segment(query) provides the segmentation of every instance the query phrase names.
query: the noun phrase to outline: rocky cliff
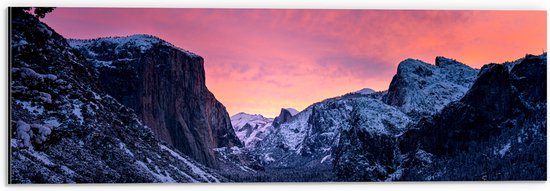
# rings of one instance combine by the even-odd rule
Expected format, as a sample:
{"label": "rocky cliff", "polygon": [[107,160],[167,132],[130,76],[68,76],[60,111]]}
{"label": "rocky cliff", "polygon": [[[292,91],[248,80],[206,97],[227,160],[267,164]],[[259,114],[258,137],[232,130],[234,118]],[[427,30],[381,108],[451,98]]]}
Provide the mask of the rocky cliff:
{"label": "rocky cliff", "polygon": [[206,87],[203,58],[187,51],[178,48],[158,38],[147,35],[135,35],[126,37],[101,38],[90,40],[69,40],[70,45],[79,50],[94,67],[99,79],[99,86],[110,95],[123,104],[134,110],[138,116],[154,133],[157,138],[169,144],[198,161],[210,167],[217,167],[213,152],[213,148],[239,146],[241,144],[234,131],[228,114],[225,108]]}
{"label": "rocky cliff", "polygon": [[[412,126],[410,130],[401,136],[400,149],[405,155],[404,170],[404,180],[537,180],[546,179],[546,82],[546,54],[538,56],[528,55],[524,58],[512,63],[485,65],[481,70],[474,84],[461,100],[451,103],[439,113]],[[429,157],[428,163],[422,164],[415,155],[419,152],[427,153]]]}
{"label": "rocky cliff", "polygon": [[397,107],[414,118],[418,119],[424,116],[428,116],[438,112],[446,105],[450,102],[461,98],[469,88],[473,82],[478,71],[455,60],[442,57],[435,58],[435,65],[429,64],[419,60],[409,59],[403,61],[398,65],[397,73],[393,78],[391,82],[387,93],[384,100],[387,104]]}
{"label": "rocky cliff", "polygon": [[292,108],[282,108],[279,115],[278,116],[274,118],[273,122],[273,126],[276,127],[280,126],[279,125],[287,122],[290,121],[291,118],[299,112]]}
{"label": "rocky cliff", "polygon": [[[158,141],[131,109],[123,105],[100,88],[94,69],[77,51],[70,47],[65,38],[30,14],[24,12],[19,8],[10,8],[10,53],[11,93],[9,183],[140,183],[163,182],[218,182],[227,180],[216,173],[175,150],[170,146]],[[122,85],[112,87],[112,89],[124,88]]]}

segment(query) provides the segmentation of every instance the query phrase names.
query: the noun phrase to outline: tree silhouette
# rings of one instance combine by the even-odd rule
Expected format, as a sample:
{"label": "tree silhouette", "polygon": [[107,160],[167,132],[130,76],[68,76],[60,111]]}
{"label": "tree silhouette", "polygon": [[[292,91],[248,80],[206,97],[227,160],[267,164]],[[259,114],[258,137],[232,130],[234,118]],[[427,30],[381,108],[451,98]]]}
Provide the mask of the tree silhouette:
{"label": "tree silhouette", "polygon": [[20,12],[30,12],[34,13],[34,16],[38,18],[44,18],[46,14],[51,12],[56,8],[54,7],[17,7],[12,9],[16,12],[16,14]]}
{"label": "tree silhouette", "polygon": [[34,11],[35,16],[39,18],[44,18],[46,14],[51,12],[56,8],[54,7],[38,7],[40,8],[35,8]]}

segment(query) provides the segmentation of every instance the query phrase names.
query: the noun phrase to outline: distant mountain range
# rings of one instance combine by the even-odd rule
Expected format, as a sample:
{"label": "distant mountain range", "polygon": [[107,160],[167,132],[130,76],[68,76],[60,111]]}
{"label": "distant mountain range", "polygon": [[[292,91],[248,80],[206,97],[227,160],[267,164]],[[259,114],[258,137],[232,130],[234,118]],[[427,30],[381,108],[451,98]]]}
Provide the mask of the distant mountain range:
{"label": "distant mountain range", "polygon": [[11,95],[10,144],[10,183],[175,182],[222,182],[387,181],[536,180],[546,180],[546,115],[547,55],[530,55],[513,62],[486,65],[477,70],[452,59],[437,56],[434,64],[412,59],[401,61],[387,91],[377,91],[367,88],[315,103],[301,111],[284,107],[276,118],[267,118],[258,114],[239,113],[230,117],[225,108],[205,86],[204,61],[202,57],[150,35],[137,35],[84,40],[66,39],[31,15],[18,9],[12,9],[10,48]]}
{"label": "distant mountain range", "polygon": [[[538,56],[529,55],[516,61],[502,64],[488,64],[479,71],[452,59],[437,57],[434,65],[417,60],[408,59],[401,62],[388,90],[376,92],[367,88],[313,104],[264,136],[255,146],[247,148],[256,158],[272,175],[264,179],[271,181],[286,181],[289,176],[298,181],[317,181],[320,175],[322,181],[385,181],[406,180],[410,181],[431,180],[545,180],[546,176],[545,157],[536,157],[545,155],[546,131],[546,53]],[[293,177],[292,172],[302,172],[300,177]],[[245,176],[258,176],[256,172]]]}

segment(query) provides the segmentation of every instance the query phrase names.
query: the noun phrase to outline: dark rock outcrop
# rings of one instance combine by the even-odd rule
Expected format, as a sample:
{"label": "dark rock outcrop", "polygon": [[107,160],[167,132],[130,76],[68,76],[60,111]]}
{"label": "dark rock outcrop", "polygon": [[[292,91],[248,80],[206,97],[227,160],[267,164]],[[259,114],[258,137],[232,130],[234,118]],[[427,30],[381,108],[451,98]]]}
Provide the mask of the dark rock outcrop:
{"label": "dark rock outcrop", "polygon": [[[546,145],[546,54],[538,56],[529,55],[525,58],[514,63],[510,66],[498,64],[490,64],[483,67],[471,88],[461,100],[450,104],[439,113],[430,118],[426,118],[411,127],[411,130],[401,136],[400,150],[410,156],[419,151],[424,151],[433,155],[434,161],[429,167],[423,168],[417,163],[409,161],[405,163],[408,170],[405,174],[404,180],[423,180],[427,179],[450,180],[536,180],[546,179],[546,160],[539,156],[546,153],[544,147],[538,145]],[[433,173],[439,175],[430,177],[425,172]],[[446,166],[446,170],[441,170],[442,166]],[[509,166],[511,162],[515,166]]]}
{"label": "dark rock outcrop", "polygon": [[[511,109],[509,105],[511,102],[511,89],[509,75],[507,70],[503,65],[491,64],[483,67],[475,83],[465,96],[458,102],[453,103],[432,119],[424,119],[420,121],[419,125],[428,128],[419,130],[411,130],[403,139],[402,145],[405,147],[417,146],[413,143],[419,143],[426,146],[425,150],[430,153],[435,154],[449,154],[458,150],[456,147],[467,147],[470,140],[480,140],[489,136],[499,132],[499,127],[494,125],[495,122],[509,117]],[[415,132],[431,139],[414,139],[420,135],[411,136]],[[407,148],[403,151],[410,151]]]}
{"label": "dark rock outcrop", "polygon": [[204,58],[180,49],[158,38],[145,35],[136,35],[126,37],[103,38],[92,40],[71,40],[70,44],[81,51],[90,63],[94,65],[98,74],[101,88],[123,104],[133,109],[146,125],[152,129],[156,137],[164,141],[198,161],[210,167],[216,167],[216,162],[212,148],[240,146],[241,144],[232,127],[229,116],[225,108],[205,86]]}
{"label": "dark rock outcrop", "polygon": [[278,116],[274,118],[273,123],[272,123],[274,127],[279,127],[279,125],[287,122],[292,118],[294,114],[290,113],[292,112],[288,110],[290,109],[282,108],[279,115]]}
{"label": "dark rock outcrop", "polygon": [[349,120],[350,125],[350,129],[342,130],[337,148],[334,151],[334,159],[333,163],[336,176],[341,180],[350,181],[380,181],[393,180],[391,174],[398,170],[396,160],[398,153],[395,148],[396,142],[395,134],[401,131],[389,123],[384,123],[384,127],[391,131],[384,133],[377,133],[367,130],[367,124],[361,121],[369,117],[363,116],[358,112],[358,109],[354,109]]}

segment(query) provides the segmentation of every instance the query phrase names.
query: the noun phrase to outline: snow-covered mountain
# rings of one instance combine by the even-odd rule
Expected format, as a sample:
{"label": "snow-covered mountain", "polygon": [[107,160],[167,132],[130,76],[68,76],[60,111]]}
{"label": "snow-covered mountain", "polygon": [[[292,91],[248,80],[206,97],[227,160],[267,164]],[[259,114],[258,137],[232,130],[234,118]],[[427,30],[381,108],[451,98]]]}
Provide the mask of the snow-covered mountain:
{"label": "snow-covered mountain", "polygon": [[280,125],[289,121],[294,116],[298,113],[299,113],[296,109],[292,108],[282,108],[278,116],[274,118],[272,125],[275,127],[279,127]]}
{"label": "snow-covered mountain", "polygon": [[359,115],[367,119],[361,131],[377,134],[393,129],[390,134],[394,136],[399,132],[403,132],[406,125],[417,120],[422,116],[428,115],[439,110],[447,104],[460,98],[468,89],[475,78],[477,71],[459,62],[441,57],[436,57],[436,66],[418,60],[408,59],[400,63],[397,73],[392,82],[388,91],[376,92],[371,89],[367,88],[338,97],[313,104],[287,122],[282,124],[262,141],[258,149],[263,153],[263,162],[286,166],[291,165],[287,159],[289,155],[299,156],[303,159],[289,160],[298,165],[303,165],[306,161],[312,165],[311,161],[322,162],[331,161],[334,156],[334,149],[339,146],[341,131],[349,131],[352,110],[365,115]]}
{"label": "snow-covered mountain", "polygon": [[383,92],[370,94],[351,94],[326,100],[312,105],[299,113],[287,122],[282,124],[265,138],[256,149],[261,156],[263,162],[275,167],[282,166],[302,167],[331,166],[334,157],[333,152],[340,140],[340,135],[343,130],[349,130],[352,111],[359,113],[366,118],[363,122],[365,125],[364,130],[379,134],[396,134],[404,130],[407,124],[410,122],[409,117],[397,109],[384,103],[377,94],[383,94]]}
{"label": "snow-covered mountain", "polygon": [[419,60],[409,59],[403,61],[398,65],[397,73],[393,78],[390,84],[388,91],[384,100],[387,104],[397,107],[404,112],[416,118],[424,116],[428,116],[438,112],[445,106],[452,101],[460,99],[466,92],[475,80],[478,70],[474,69],[455,60],[442,57],[435,58],[435,65],[429,64]]}
{"label": "snow-covered mountain", "polygon": [[263,116],[258,114],[254,114],[254,115],[241,112],[232,116],[231,117],[231,122],[234,129],[238,138],[242,141],[245,147],[249,148],[255,146],[257,142],[261,141],[273,128],[272,123],[274,118],[267,118]]}
{"label": "snow-covered mountain", "polygon": [[287,111],[293,116],[297,114],[298,112],[299,114],[299,111],[293,108],[282,108]]}
{"label": "snow-covered mountain", "polygon": [[[486,90],[489,94],[470,93],[472,92],[491,88],[473,84],[498,83],[485,78],[486,66],[478,76],[478,71],[454,60],[437,56],[435,66],[417,60],[407,59],[399,65],[398,74],[394,78],[388,91],[369,93],[355,92],[315,103],[282,124],[260,141],[251,153],[256,154],[258,159],[268,169],[300,169],[322,174],[323,180],[372,181],[448,179],[453,177],[452,173],[437,171],[442,176],[438,178],[427,174],[415,174],[425,169],[434,170],[430,163],[447,156],[426,149],[406,150],[420,140],[443,140],[447,144],[464,144],[459,141],[449,142],[444,135],[432,134],[426,136],[416,133],[418,127],[426,128],[426,120],[430,121],[433,116],[437,117],[448,107],[456,107],[457,102],[469,99],[480,100],[474,107],[484,111],[484,107],[501,107],[498,100],[509,102],[499,95],[500,90],[507,88],[495,86],[496,90]],[[520,91],[519,95],[538,95],[537,101],[543,96],[541,87],[545,87],[539,73],[533,75],[533,69],[544,73],[544,69],[536,69],[536,65],[519,64],[528,60],[538,63],[546,56],[542,55],[538,60],[531,57],[502,65],[509,72],[523,65],[523,72],[533,76],[534,80],[526,80],[538,85],[527,94],[527,88],[511,88]],[[506,141],[492,142],[485,149],[498,154],[507,152],[501,148],[509,148]],[[518,140],[528,140],[535,142],[546,139],[540,134],[533,139],[521,135]],[[535,108],[544,108],[542,102],[535,104],[531,101],[524,101],[523,104]],[[545,122],[545,117],[539,117],[528,123],[538,126]],[[460,122],[465,119],[454,119],[461,115],[453,114],[448,121]],[[426,143],[427,147],[440,148],[441,143]],[[490,137],[498,137],[479,130],[478,134]],[[316,175],[305,173],[303,177],[312,177]],[[457,171],[464,166],[452,166]],[[524,121],[526,117],[521,115],[518,120]],[[527,157],[526,152],[521,152],[521,157]],[[541,150],[528,149],[541,154]],[[512,119],[512,116],[504,117],[499,119]],[[515,140],[517,135],[506,138]],[[443,128],[449,125],[435,125]],[[481,143],[487,143],[482,140],[476,140]],[[502,178],[515,176],[498,176]],[[461,111],[466,114],[472,111]],[[410,166],[412,161],[416,166]],[[487,109],[486,113],[493,113]],[[515,79],[525,79],[520,77]],[[437,163],[441,164],[444,160]]]}
{"label": "snow-covered mountain", "polygon": [[364,88],[360,90],[359,90],[353,93],[357,93],[366,95],[371,94],[376,92],[375,90],[368,88]]}
{"label": "snow-covered mountain", "polygon": [[288,121],[295,115],[300,112],[293,108],[282,108],[279,115],[274,118],[267,118],[259,114],[249,114],[242,112],[238,113],[231,117],[231,123],[237,135],[246,148],[251,148],[256,147],[257,143],[263,140],[265,136],[266,136],[279,126],[280,124]]}

